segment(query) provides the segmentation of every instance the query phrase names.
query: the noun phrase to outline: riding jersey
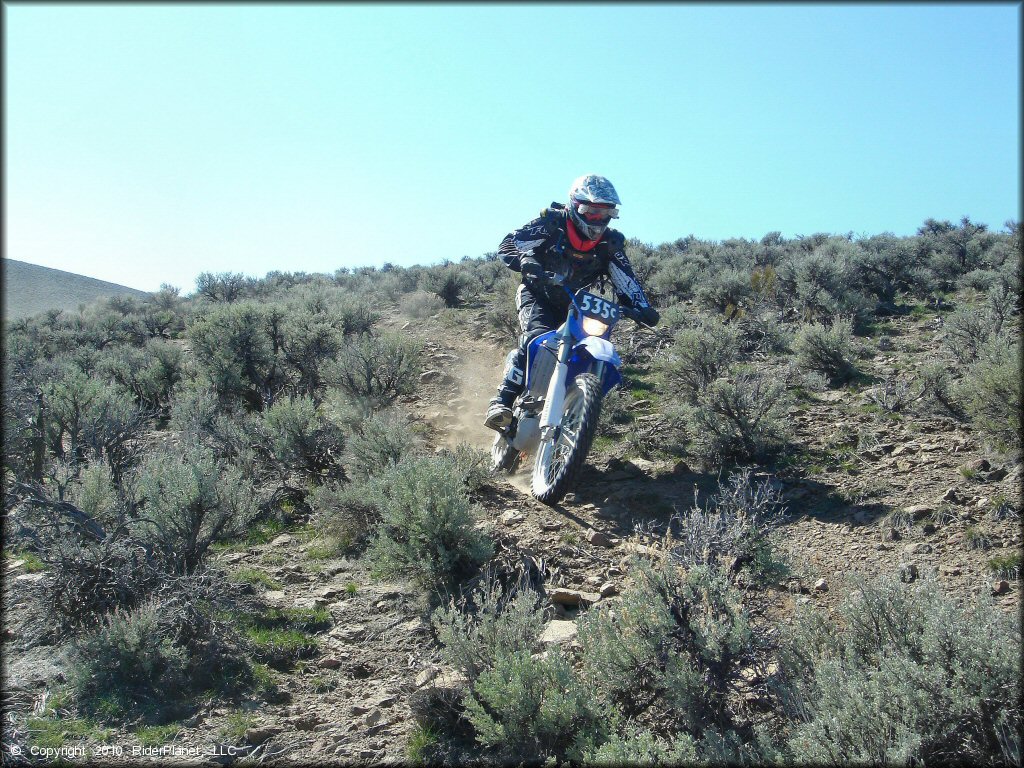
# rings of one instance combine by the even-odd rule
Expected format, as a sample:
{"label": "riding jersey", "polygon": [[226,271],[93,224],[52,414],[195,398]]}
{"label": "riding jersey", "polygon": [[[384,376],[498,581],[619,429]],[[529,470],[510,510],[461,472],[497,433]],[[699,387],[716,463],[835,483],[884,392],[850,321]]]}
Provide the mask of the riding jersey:
{"label": "riding jersey", "polygon": [[[563,204],[553,202],[549,208],[544,209],[539,217],[505,236],[498,248],[498,255],[511,270],[520,271],[523,264],[531,260],[537,262],[545,271],[565,276],[565,286],[574,292],[592,285],[605,276],[609,277],[619,302],[631,307],[642,308],[650,306],[625,253],[625,238],[618,230],[607,228],[597,245],[590,252],[580,252],[572,247],[567,231],[567,213]],[[569,297],[561,287],[546,285],[542,287],[531,286],[531,291],[547,304],[564,312],[568,308]]]}

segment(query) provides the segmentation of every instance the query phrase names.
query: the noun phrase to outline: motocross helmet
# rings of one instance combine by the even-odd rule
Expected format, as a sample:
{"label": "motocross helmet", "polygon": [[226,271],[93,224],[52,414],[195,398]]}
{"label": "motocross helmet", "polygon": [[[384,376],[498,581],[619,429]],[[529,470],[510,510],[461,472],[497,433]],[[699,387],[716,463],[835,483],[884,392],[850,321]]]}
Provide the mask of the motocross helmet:
{"label": "motocross helmet", "polygon": [[610,181],[602,176],[589,174],[577,178],[570,187],[567,209],[570,226],[582,241],[588,241],[594,244],[600,239],[612,218],[618,217],[617,207],[620,203],[619,197]]}

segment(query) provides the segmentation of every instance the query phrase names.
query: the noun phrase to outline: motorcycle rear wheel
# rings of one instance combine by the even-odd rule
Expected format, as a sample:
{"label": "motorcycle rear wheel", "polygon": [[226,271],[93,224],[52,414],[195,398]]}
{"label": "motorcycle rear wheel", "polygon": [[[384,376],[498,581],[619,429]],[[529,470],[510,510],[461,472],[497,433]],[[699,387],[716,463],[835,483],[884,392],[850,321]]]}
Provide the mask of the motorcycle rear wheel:
{"label": "motorcycle rear wheel", "polygon": [[571,488],[588,454],[596,431],[602,400],[602,388],[599,380],[594,374],[580,374],[566,392],[562,422],[556,438],[542,440],[537,450],[532,479],[532,495],[543,503],[551,505],[557,504]]}

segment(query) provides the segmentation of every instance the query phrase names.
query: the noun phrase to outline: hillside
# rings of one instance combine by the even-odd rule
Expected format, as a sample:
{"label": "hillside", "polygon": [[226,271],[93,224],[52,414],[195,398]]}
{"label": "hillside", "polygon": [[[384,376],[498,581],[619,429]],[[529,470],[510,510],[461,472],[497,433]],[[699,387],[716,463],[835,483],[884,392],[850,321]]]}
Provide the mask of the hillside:
{"label": "hillside", "polygon": [[315,275],[274,274],[227,296],[216,279],[199,297],[159,296],[160,325],[143,322],[155,307],[25,325],[9,337],[13,373],[5,405],[5,502],[4,743],[20,750],[125,765],[145,756],[197,758],[203,764],[541,764],[545,759],[602,764],[782,763],[1019,764],[1021,507],[1018,237],[971,229],[932,221],[917,238],[679,241],[654,248],[631,242],[629,256],[664,312],[656,330],[623,321],[612,337],[623,360],[623,383],[604,398],[597,436],[573,493],[549,507],[529,495],[529,458],[513,476],[489,470],[490,432],[480,424],[515,333],[514,274],[488,259],[432,267]]}
{"label": "hillside", "polygon": [[116,295],[128,295],[141,299],[149,295],[143,291],[73,273],[5,258],[2,260],[3,314],[5,321],[29,316],[52,309],[71,311],[77,310],[81,304],[88,305],[99,299]]}

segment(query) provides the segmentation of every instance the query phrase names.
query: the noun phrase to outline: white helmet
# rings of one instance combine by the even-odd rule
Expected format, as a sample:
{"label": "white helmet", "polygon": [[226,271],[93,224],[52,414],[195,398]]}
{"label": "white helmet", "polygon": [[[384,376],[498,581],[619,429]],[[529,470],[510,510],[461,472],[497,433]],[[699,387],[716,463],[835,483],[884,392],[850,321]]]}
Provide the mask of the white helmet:
{"label": "white helmet", "polygon": [[620,203],[619,197],[610,181],[603,176],[588,174],[575,179],[570,188],[567,209],[570,220],[583,240],[591,241],[600,239],[612,218],[618,217],[617,207]]}

